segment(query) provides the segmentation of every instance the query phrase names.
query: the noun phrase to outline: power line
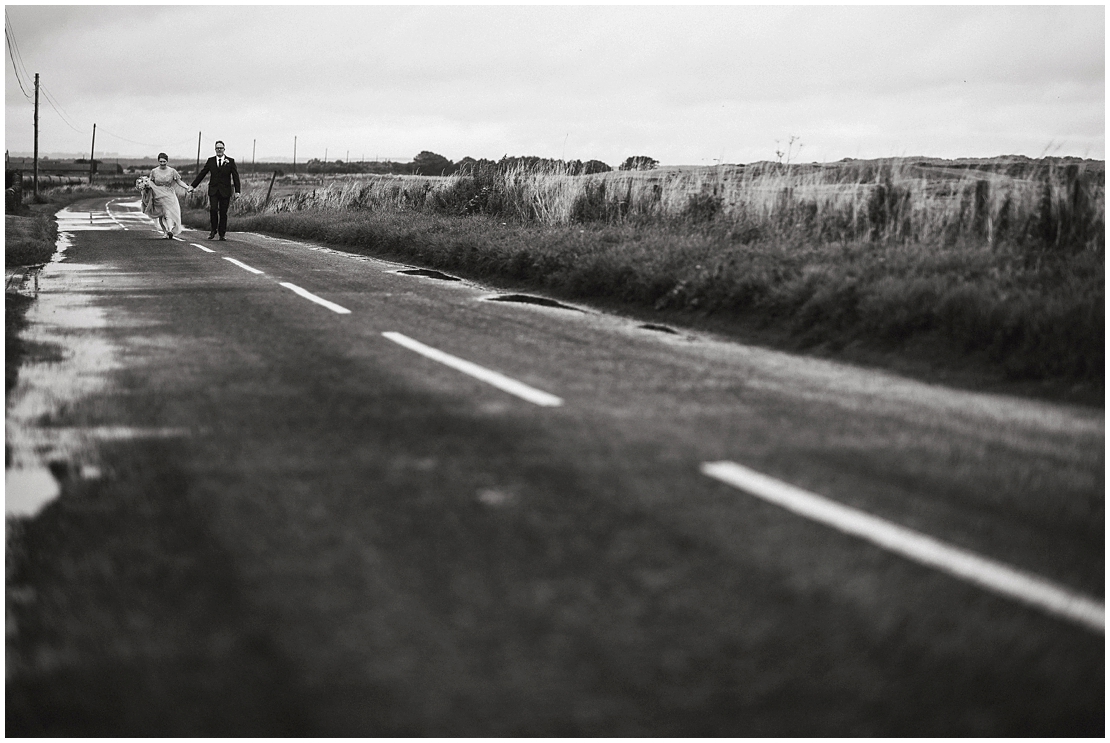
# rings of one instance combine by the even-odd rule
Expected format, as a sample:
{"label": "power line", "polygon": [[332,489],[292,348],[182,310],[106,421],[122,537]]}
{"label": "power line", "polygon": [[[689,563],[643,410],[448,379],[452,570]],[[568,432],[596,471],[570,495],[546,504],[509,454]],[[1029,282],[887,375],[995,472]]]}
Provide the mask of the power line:
{"label": "power line", "polygon": [[68,126],[75,131],[82,134],[84,133],[81,129],[77,128],[60,109],[60,104],[57,104],[56,100],[50,92],[46,90],[45,86],[40,83],[40,89],[43,93],[48,103],[55,111],[63,121]]}
{"label": "power line", "polygon": [[161,147],[170,147],[177,146],[186,142],[191,142],[191,136],[189,139],[167,144],[155,144],[137,141],[126,138],[104,129],[102,125],[97,128],[101,132],[130,143],[156,148]]}
{"label": "power line", "polygon": [[[12,46],[9,40],[8,46],[9,56],[12,61],[13,71],[23,95],[29,100],[32,98],[27,92],[24,87],[23,82],[13,56],[12,55]],[[7,37],[7,31],[5,31],[6,39]]]}
{"label": "power line", "polygon": [[[85,132],[73,124],[70,117],[65,113],[63,108],[54,95],[47,90],[44,85],[40,83],[40,90],[44,93],[46,100],[68,126],[75,131],[84,135]],[[161,145],[133,140],[114,133],[106,129],[102,126],[99,126],[99,131],[127,142],[144,146],[155,147],[170,147],[179,145],[191,140],[184,140],[166,145]]]}
{"label": "power line", "polygon": [[[23,78],[30,77],[23,60],[16,41],[10,18],[5,9],[5,37],[8,49],[8,53],[16,79],[23,94],[30,102],[34,97],[28,93],[24,85]],[[65,110],[54,95],[39,82],[38,88],[42,93],[47,102],[65,124],[79,134],[86,133],[72,122],[72,118]],[[174,147],[189,141],[188,139],[173,143],[160,145],[133,140],[119,135],[100,127],[101,132],[130,143],[148,147]]]}
{"label": "power line", "polygon": [[[16,41],[10,18],[5,9],[5,37],[8,43],[8,51],[16,78],[24,95],[28,100],[32,100],[32,96],[28,94],[23,84],[23,77],[29,77]],[[57,98],[40,83],[39,88],[47,102],[65,124],[78,133],[84,134],[85,132],[72,123],[72,119],[64,110]],[[143,146],[158,147],[158,145],[131,140],[120,136],[101,128],[103,132],[122,140]],[[20,72],[22,67],[22,76]]]}
{"label": "power line", "polygon": [[[27,70],[17,43],[14,28],[5,10],[5,34],[9,44],[9,56],[14,52],[13,61],[13,67],[16,72],[17,79],[19,79],[19,72],[21,68],[23,78],[30,79],[30,74]],[[15,61],[18,60],[18,67]],[[24,92],[26,96],[26,90]]]}
{"label": "power line", "polygon": [[159,145],[143,142],[133,140],[123,137],[105,129],[101,126],[100,128],[101,132],[107,134],[116,138],[130,143],[137,144],[144,146],[154,147],[158,147]]}
{"label": "power line", "polygon": [[9,57],[12,61],[13,71],[23,95],[29,100],[33,99],[31,95],[27,93],[26,89],[24,88],[23,81],[16,63],[13,51],[14,49],[14,43],[7,27],[5,29],[5,36],[7,43]]}
{"label": "power line", "polygon": [[10,44],[13,48],[15,56],[18,58],[18,63],[22,70],[24,76],[28,76],[28,72],[22,58],[16,39],[14,28],[8,15],[5,10],[5,29],[8,35]]}
{"label": "power line", "polygon": [[72,122],[72,118],[64,109],[50,91],[46,89],[45,84],[40,81],[40,88],[48,97],[52,99],[57,106],[59,113]]}
{"label": "power line", "polygon": [[[44,97],[53,110],[54,109],[64,123],[70,128],[76,132],[82,134],[85,132],[75,126],[68,120],[64,116],[58,109],[52,101],[49,95],[45,95]],[[40,83],[40,90],[42,87]]]}

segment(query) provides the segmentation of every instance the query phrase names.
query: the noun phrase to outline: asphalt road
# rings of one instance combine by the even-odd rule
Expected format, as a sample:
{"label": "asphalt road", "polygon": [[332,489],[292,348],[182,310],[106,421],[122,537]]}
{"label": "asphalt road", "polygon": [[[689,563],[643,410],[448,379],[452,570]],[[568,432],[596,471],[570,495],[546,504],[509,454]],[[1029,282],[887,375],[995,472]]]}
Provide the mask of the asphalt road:
{"label": "asphalt road", "polygon": [[[24,520],[23,565],[9,579],[7,734],[512,735],[1098,735],[1104,731],[1104,411],[939,388],[870,370],[779,353],[579,308],[493,300],[506,291],[402,271],[414,268],[259,235],[233,233],[222,243],[190,230],[183,240],[160,240],[127,198],[72,206],[64,259],[43,269],[27,335],[37,350],[8,402],[9,458],[27,474],[43,461],[61,483],[61,495]],[[772,478],[768,493],[721,477],[723,462]],[[772,491],[817,499],[809,514],[774,503]],[[936,560],[914,554],[914,543],[936,551]]]}

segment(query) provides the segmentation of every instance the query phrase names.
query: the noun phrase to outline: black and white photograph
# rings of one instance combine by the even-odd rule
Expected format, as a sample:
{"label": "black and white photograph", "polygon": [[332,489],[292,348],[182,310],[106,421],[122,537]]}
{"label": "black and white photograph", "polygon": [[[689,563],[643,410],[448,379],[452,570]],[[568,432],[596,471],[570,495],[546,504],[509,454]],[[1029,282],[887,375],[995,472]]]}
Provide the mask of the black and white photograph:
{"label": "black and white photograph", "polygon": [[1105,736],[1105,5],[475,4],[30,4],[5,5],[5,735],[9,737],[488,738],[1089,737]]}

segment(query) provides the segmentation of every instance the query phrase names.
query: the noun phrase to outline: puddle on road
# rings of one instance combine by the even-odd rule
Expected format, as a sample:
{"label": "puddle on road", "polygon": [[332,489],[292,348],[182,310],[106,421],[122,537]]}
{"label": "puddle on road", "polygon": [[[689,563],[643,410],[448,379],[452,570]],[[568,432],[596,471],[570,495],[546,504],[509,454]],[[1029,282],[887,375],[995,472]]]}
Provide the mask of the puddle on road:
{"label": "puddle on road", "polygon": [[5,510],[7,516],[26,517],[34,516],[44,506],[59,496],[61,491],[59,484],[50,471],[46,467],[8,468],[5,473]]}
{"label": "puddle on road", "polygon": [[[149,438],[188,437],[191,431],[175,428],[141,428],[126,426],[61,427],[46,425],[76,403],[109,387],[111,373],[120,368],[119,349],[101,332],[109,325],[103,310],[95,306],[96,295],[84,292],[91,272],[120,277],[111,266],[68,262],[66,252],[72,245],[72,231],[124,229],[105,212],[72,211],[67,208],[56,213],[59,229],[55,255],[40,268],[24,273],[20,291],[38,299],[27,310],[27,326],[21,336],[29,351],[20,370],[17,383],[8,396],[5,422],[7,453],[5,480],[5,511],[10,516],[32,516],[61,493],[61,480],[70,478],[95,479],[103,474],[96,449],[97,442]],[[119,215],[133,224],[149,218],[132,213]],[[113,206],[140,209],[140,201],[113,202]],[[125,323],[125,319],[114,318],[115,327]]]}
{"label": "puddle on road", "polygon": [[[57,352],[46,354],[27,354],[16,383],[7,398],[5,427],[7,451],[5,479],[5,511],[10,516],[31,516],[61,493],[60,485],[45,463],[55,461],[85,462],[86,467],[97,467],[85,437],[63,436],[39,424],[63,408],[107,386],[107,373],[119,367],[115,348],[97,332],[108,325],[104,313],[93,305],[94,296],[82,293],[74,280],[89,270],[105,270],[103,266],[66,263],[66,251],[72,245],[69,234],[59,231],[54,257],[36,274],[33,295],[38,298],[27,310],[27,326],[20,336],[29,348],[50,348]],[[39,277],[50,281],[37,284]]]}
{"label": "puddle on road", "polygon": [[71,211],[66,207],[55,214],[59,233],[66,232],[96,230],[119,230],[123,228],[106,212],[89,212]]}
{"label": "puddle on road", "polygon": [[[78,264],[66,261],[64,271],[66,273],[71,273],[87,271],[103,271],[105,270],[104,266],[93,264]],[[45,264],[43,268],[48,270],[49,264]]]}
{"label": "puddle on road", "polygon": [[424,277],[448,281],[461,281],[461,279],[436,270],[430,269],[415,268],[413,269],[403,269],[395,272],[400,274]]}
{"label": "puddle on road", "polygon": [[[97,426],[95,427],[53,427],[49,429],[50,433],[62,444],[62,448],[73,448],[83,439],[105,441],[115,441],[141,439],[177,438],[190,436],[192,432],[188,429],[167,427],[157,428],[147,428],[127,426]],[[70,442],[71,446],[65,447],[65,442]]]}
{"label": "puddle on road", "polygon": [[96,230],[125,230],[128,224],[133,227],[145,227],[153,225],[153,220],[141,212],[141,201],[128,201],[126,202],[110,202],[113,207],[122,207],[125,211],[113,213],[107,211],[74,211],[67,207],[54,214],[57,220],[59,233]]}
{"label": "puddle on road", "polygon": [[89,295],[63,296],[40,293],[38,302],[28,311],[29,325],[23,336],[27,344],[58,349],[60,353],[37,357],[29,355],[20,370],[17,383],[9,395],[5,428],[10,461],[6,476],[6,511],[10,514],[29,515],[60,494],[60,488],[43,463],[58,460],[95,462],[86,436],[77,436],[41,425],[67,406],[107,386],[106,374],[118,367],[113,347],[93,332],[105,324],[102,315],[93,309],[72,306],[75,300],[92,300]]}
{"label": "puddle on road", "polygon": [[514,302],[574,311],[579,312],[584,312],[581,309],[567,305],[557,301],[543,297],[521,294],[511,294],[507,295],[501,295],[483,298],[487,301],[504,302]]}
{"label": "puddle on road", "polygon": [[71,236],[60,231],[56,241],[56,249],[54,254],[51,258],[49,263],[57,263],[65,261],[68,248],[72,246],[72,241]]}
{"label": "puddle on road", "polygon": [[642,329],[650,330],[670,334],[679,335],[679,332],[669,327],[661,325],[648,323],[638,326]]}

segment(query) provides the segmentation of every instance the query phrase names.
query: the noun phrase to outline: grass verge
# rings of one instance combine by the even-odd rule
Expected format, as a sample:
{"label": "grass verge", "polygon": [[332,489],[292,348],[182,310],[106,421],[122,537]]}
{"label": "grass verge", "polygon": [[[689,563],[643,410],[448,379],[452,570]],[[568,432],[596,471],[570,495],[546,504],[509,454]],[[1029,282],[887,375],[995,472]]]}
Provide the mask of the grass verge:
{"label": "grass verge", "polygon": [[52,202],[22,207],[19,214],[5,214],[5,268],[40,264],[47,262],[54,252],[57,235],[56,222],[53,215],[60,207]]}
{"label": "grass verge", "polygon": [[[233,229],[294,237],[443,270],[503,286],[524,287],[640,317],[651,317],[767,345],[890,368],[931,381],[1097,405],[1103,405],[1104,359],[1104,264],[1102,251],[1057,252],[972,242],[934,243],[857,240],[819,244],[798,240],[746,240],[734,231],[681,223],[544,225],[501,221],[481,215],[466,218],[416,212],[335,210],[244,214],[233,217]],[[185,222],[201,228],[208,226],[208,212],[187,208]]]}

